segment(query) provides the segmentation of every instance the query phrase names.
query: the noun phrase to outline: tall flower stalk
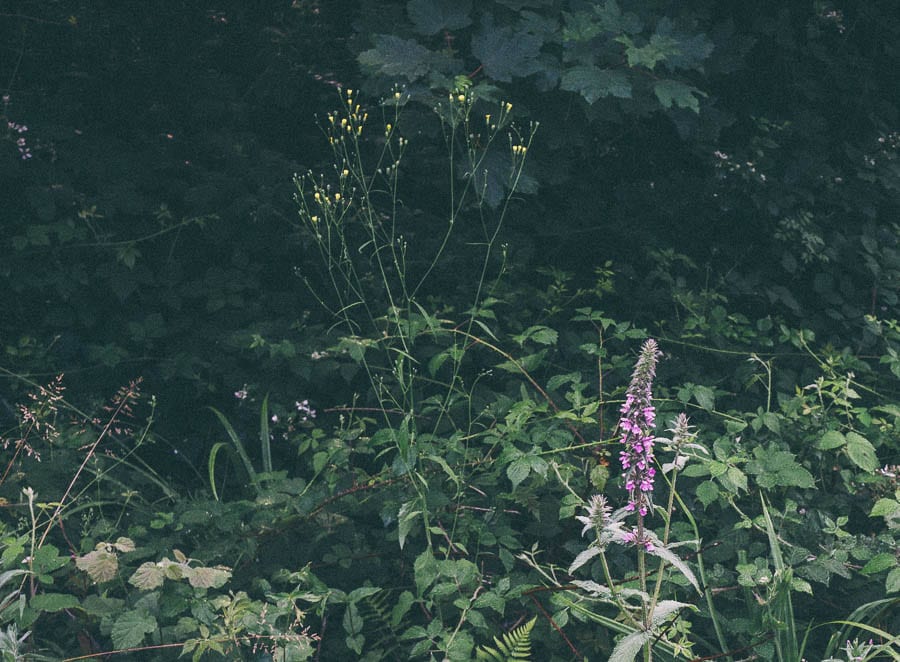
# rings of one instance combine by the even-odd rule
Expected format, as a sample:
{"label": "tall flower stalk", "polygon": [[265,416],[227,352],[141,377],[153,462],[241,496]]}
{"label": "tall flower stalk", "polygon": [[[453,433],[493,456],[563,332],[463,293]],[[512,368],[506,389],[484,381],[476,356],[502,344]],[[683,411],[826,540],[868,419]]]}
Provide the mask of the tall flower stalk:
{"label": "tall flower stalk", "polygon": [[[619,428],[621,449],[619,457],[623,470],[624,486],[628,493],[626,505],[613,512],[604,495],[594,495],[585,506],[587,513],[576,518],[584,524],[582,535],[592,532],[594,539],[576,558],[569,568],[569,574],[595,559],[600,561],[606,586],[590,581],[571,580],[593,599],[615,605],[621,610],[615,620],[601,621],[618,630],[624,623],[628,630],[611,653],[610,662],[631,662],[642,652],[644,662],[652,662],[652,648],[657,647],[674,656],[690,647],[688,640],[673,641],[664,633],[684,609],[696,609],[692,604],[670,599],[660,599],[664,573],[670,568],[680,573],[699,594],[700,588],[691,568],[671,549],[677,545],[669,542],[670,526],[675,504],[675,482],[678,471],[689,457],[682,451],[691,445],[692,438],[687,417],[681,414],[673,422],[671,439],[659,439],[675,456],[673,463],[662,466],[670,492],[662,516],[666,522],[661,539],[645,522],[654,512],[653,492],[657,468],[654,453],[656,414],[652,396],[653,381],[661,353],[655,340],[649,338],[642,346],[620,413]],[[611,543],[635,548],[637,556],[638,589],[613,580],[605,552]],[[647,558],[655,555],[660,561],[652,594],[648,591],[648,571]],[[625,522],[633,517],[637,518],[634,526]]]}
{"label": "tall flower stalk", "polygon": [[[655,340],[651,338],[644,342],[631,379],[621,411],[620,426],[622,447],[619,456],[624,471],[625,487],[629,494],[626,510],[637,512],[637,528],[627,536],[637,545],[637,568],[642,593],[646,593],[647,579],[645,552],[654,550],[652,543],[645,534],[644,518],[649,515],[652,504],[652,494],[656,470],[654,465],[653,444],[655,436],[655,409],[652,403],[652,386],[657,364],[661,353]],[[649,630],[651,609],[646,601],[642,601],[641,622]],[[644,650],[645,661],[650,659],[650,645],[645,643]]]}

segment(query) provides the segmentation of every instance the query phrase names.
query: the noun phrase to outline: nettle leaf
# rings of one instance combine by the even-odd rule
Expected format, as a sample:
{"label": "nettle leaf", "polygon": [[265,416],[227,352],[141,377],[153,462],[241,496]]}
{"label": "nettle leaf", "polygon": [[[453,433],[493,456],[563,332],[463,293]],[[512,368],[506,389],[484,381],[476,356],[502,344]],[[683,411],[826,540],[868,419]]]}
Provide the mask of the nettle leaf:
{"label": "nettle leaf", "polygon": [[874,472],[878,467],[878,459],[874,447],[866,438],[859,434],[851,431],[845,435],[847,444],[846,449],[848,457],[856,466],[865,471]]}
{"label": "nettle leaf", "polygon": [[115,578],[118,570],[118,560],[116,554],[110,552],[105,549],[95,550],[75,559],[76,567],[88,574],[93,582],[97,583],[101,583],[109,581]]}
{"label": "nettle leaf", "polygon": [[632,89],[630,81],[624,72],[601,69],[592,65],[588,66],[580,65],[567,70],[562,76],[560,83],[560,89],[580,93],[588,104],[592,104],[602,97],[630,98]]}
{"label": "nettle leaf", "polygon": [[449,30],[456,30],[466,27],[471,24],[470,12],[472,5],[471,0],[410,0],[407,4],[407,11],[416,31],[424,35],[433,35],[444,29]]}
{"label": "nettle leaf", "polygon": [[128,581],[131,584],[142,590],[150,590],[158,587],[163,584],[165,577],[165,568],[153,562],[146,562],[139,566]]}
{"label": "nettle leaf", "polygon": [[404,78],[410,81],[414,81],[427,74],[430,68],[431,52],[413,39],[405,39],[392,35],[376,35],[374,39],[375,47],[359,54],[358,59],[361,66],[371,74],[379,74],[391,79]]}
{"label": "nettle leaf", "polygon": [[699,114],[699,96],[706,96],[703,92],[694,87],[678,81],[669,79],[657,81],[654,85],[654,92],[661,105],[666,108],[672,108],[673,104],[678,107],[688,109]]}
{"label": "nettle leaf", "polygon": [[145,608],[131,611],[127,611],[118,618],[113,625],[111,635],[114,646],[119,649],[133,648],[139,646],[143,641],[145,636],[157,629],[157,621]]}
{"label": "nettle leaf", "polygon": [[472,39],[471,46],[472,54],[479,59],[487,75],[496,81],[511,82],[515,78],[526,77],[540,70],[539,56],[543,41],[540,36],[506,26],[496,27],[489,15],[484,21],[480,30]]}

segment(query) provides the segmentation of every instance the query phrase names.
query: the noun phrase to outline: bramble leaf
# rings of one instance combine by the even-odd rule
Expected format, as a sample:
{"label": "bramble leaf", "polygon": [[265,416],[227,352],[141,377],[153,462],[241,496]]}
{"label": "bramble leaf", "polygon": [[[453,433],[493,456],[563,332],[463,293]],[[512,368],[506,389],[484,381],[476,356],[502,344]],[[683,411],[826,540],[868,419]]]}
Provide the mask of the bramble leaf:
{"label": "bramble leaf", "polygon": [[848,457],[856,466],[865,471],[874,472],[878,467],[878,459],[874,447],[866,438],[859,434],[851,431],[845,435],[847,443],[846,449]]}
{"label": "bramble leaf", "polygon": [[146,609],[138,609],[137,610],[127,611],[118,618],[113,625],[111,635],[114,646],[119,649],[134,648],[142,643],[146,635],[157,629],[157,621]]}

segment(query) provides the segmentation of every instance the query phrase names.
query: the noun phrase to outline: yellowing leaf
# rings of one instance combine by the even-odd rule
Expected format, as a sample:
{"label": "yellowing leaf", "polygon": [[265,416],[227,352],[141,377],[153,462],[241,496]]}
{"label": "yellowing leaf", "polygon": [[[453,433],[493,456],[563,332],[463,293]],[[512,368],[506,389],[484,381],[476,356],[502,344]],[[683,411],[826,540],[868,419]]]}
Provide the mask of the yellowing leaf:
{"label": "yellowing leaf", "polygon": [[95,550],[75,559],[76,567],[88,574],[93,582],[97,583],[101,583],[109,581],[116,577],[118,566],[117,555],[104,549]]}
{"label": "yellowing leaf", "polygon": [[163,584],[165,573],[164,568],[152,562],[145,562],[136,570],[129,580],[129,583],[143,590],[149,590],[157,588]]}

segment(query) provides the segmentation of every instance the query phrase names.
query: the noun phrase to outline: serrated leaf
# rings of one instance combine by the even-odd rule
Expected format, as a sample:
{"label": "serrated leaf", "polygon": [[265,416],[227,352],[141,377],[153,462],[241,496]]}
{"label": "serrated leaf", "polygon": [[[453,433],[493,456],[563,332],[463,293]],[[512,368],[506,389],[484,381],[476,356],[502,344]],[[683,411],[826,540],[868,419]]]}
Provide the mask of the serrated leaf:
{"label": "serrated leaf", "polygon": [[400,549],[402,550],[404,546],[406,538],[413,525],[421,511],[415,509],[419,502],[418,497],[403,503],[399,509],[398,518],[398,536]]}
{"label": "serrated leaf", "polygon": [[656,82],[653,87],[654,93],[661,105],[665,108],[672,108],[673,104],[678,107],[688,109],[699,114],[699,96],[706,96],[701,91],[694,87],[678,81],[669,79],[665,79]]}
{"label": "serrated leaf", "polygon": [[95,550],[75,559],[76,567],[88,574],[93,582],[97,583],[101,583],[109,581],[116,577],[118,569],[118,560],[116,555],[104,549]]}
{"label": "serrated leaf", "polygon": [[610,96],[620,98],[630,98],[632,89],[630,81],[624,72],[602,69],[592,65],[580,65],[571,68],[564,72],[560,81],[560,89],[579,93],[589,105],[595,103],[598,99]]}
{"label": "serrated leaf", "polygon": [[200,567],[192,568],[187,577],[189,584],[195,588],[220,588],[228,581],[232,574],[230,569],[224,566],[217,566],[215,567]]}
{"label": "serrated leaf", "polygon": [[493,19],[489,17],[484,20],[481,28],[471,41],[471,53],[480,60],[486,75],[497,81],[510,82],[515,78],[526,77],[540,70],[539,56],[543,41],[539,36],[504,26],[494,26]]}
{"label": "serrated leaf", "polygon": [[420,595],[432,584],[437,577],[438,573],[438,569],[437,562],[430,549],[426,549],[417,557],[414,563],[414,576],[416,585]]}
{"label": "serrated leaf", "polygon": [[697,486],[696,491],[697,498],[699,499],[704,506],[708,506],[717,500],[719,496],[719,487],[712,481],[705,481]]}
{"label": "serrated leaf", "polygon": [[897,559],[893,553],[881,553],[870,559],[860,571],[863,574],[867,575],[876,574],[890,568],[898,567],[898,563]]}
{"label": "serrated leaf", "polygon": [[669,549],[664,546],[661,541],[657,539],[649,531],[645,534],[654,542],[654,547],[646,552],[664,560],[676,569],[688,580],[699,594],[700,590],[699,584],[693,572],[683,560]]}
{"label": "serrated leaf", "polygon": [[410,0],[407,4],[407,12],[417,32],[424,35],[432,35],[444,30],[456,30],[466,27],[471,24],[470,12],[472,4],[470,0]]}
{"label": "serrated leaf", "polygon": [[845,435],[846,441],[846,451],[849,458],[856,466],[865,471],[874,472],[878,467],[878,459],[874,447],[866,438],[859,434],[851,431]]}
{"label": "serrated leaf", "polygon": [[79,606],[79,601],[76,595],[55,593],[46,593],[36,595],[29,601],[29,606],[36,611],[41,612],[54,612],[66,609],[74,608]]}
{"label": "serrated leaf", "polygon": [[601,550],[597,547],[591,546],[579,553],[573,561],[568,570],[568,573],[571,574],[586,563],[596,556],[600,554]]}
{"label": "serrated leaf", "polygon": [[165,568],[153,562],[146,562],[139,566],[128,581],[131,584],[142,590],[150,590],[158,587],[163,584],[165,576]]}
{"label": "serrated leaf", "polygon": [[371,72],[393,79],[404,78],[410,81],[415,81],[428,73],[431,56],[431,52],[413,39],[405,39],[392,35],[376,35],[374,39],[375,47],[359,54],[358,59],[361,66]]}
{"label": "serrated leaf", "polygon": [[610,655],[608,662],[632,662],[642,649],[644,645],[656,637],[651,631],[636,631],[621,639]]}
{"label": "serrated leaf", "polygon": [[120,552],[124,553],[131,552],[135,550],[135,543],[130,538],[124,537],[118,537],[115,543],[112,543],[112,546]]}
{"label": "serrated leaf", "polygon": [[879,498],[873,506],[868,516],[877,517],[875,516],[887,517],[891,517],[895,515],[900,515],[900,502],[894,499],[888,498]]}
{"label": "serrated leaf", "polygon": [[845,445],[846,441],[843,434],[838,431],[833,430],[829,430],[821,437],[817,444],[817,447],[822,450],[829,450],[841,447]]}
{"label": "serrated leaf", "polygon": [[143,609],[126,612],[117,618],[112,628],[111,635],[114,646],[119,649],[133,648],[139,646],[143,641],[146,635],[157,630],[157,621],[149,612]]}
{"label": "serrated leaf", "polygon": [[885,581],[885,589],[887,593],[892,593],[900,591],[900,567],[895,567],[888,574]]}
{"label": "serrated leaf", "polygon": [[512,489],[515,490],[520,483],[527,477],[531,470],[531,462],[524,456],[516,459],[508,465],[506,473],[512,484]]}

